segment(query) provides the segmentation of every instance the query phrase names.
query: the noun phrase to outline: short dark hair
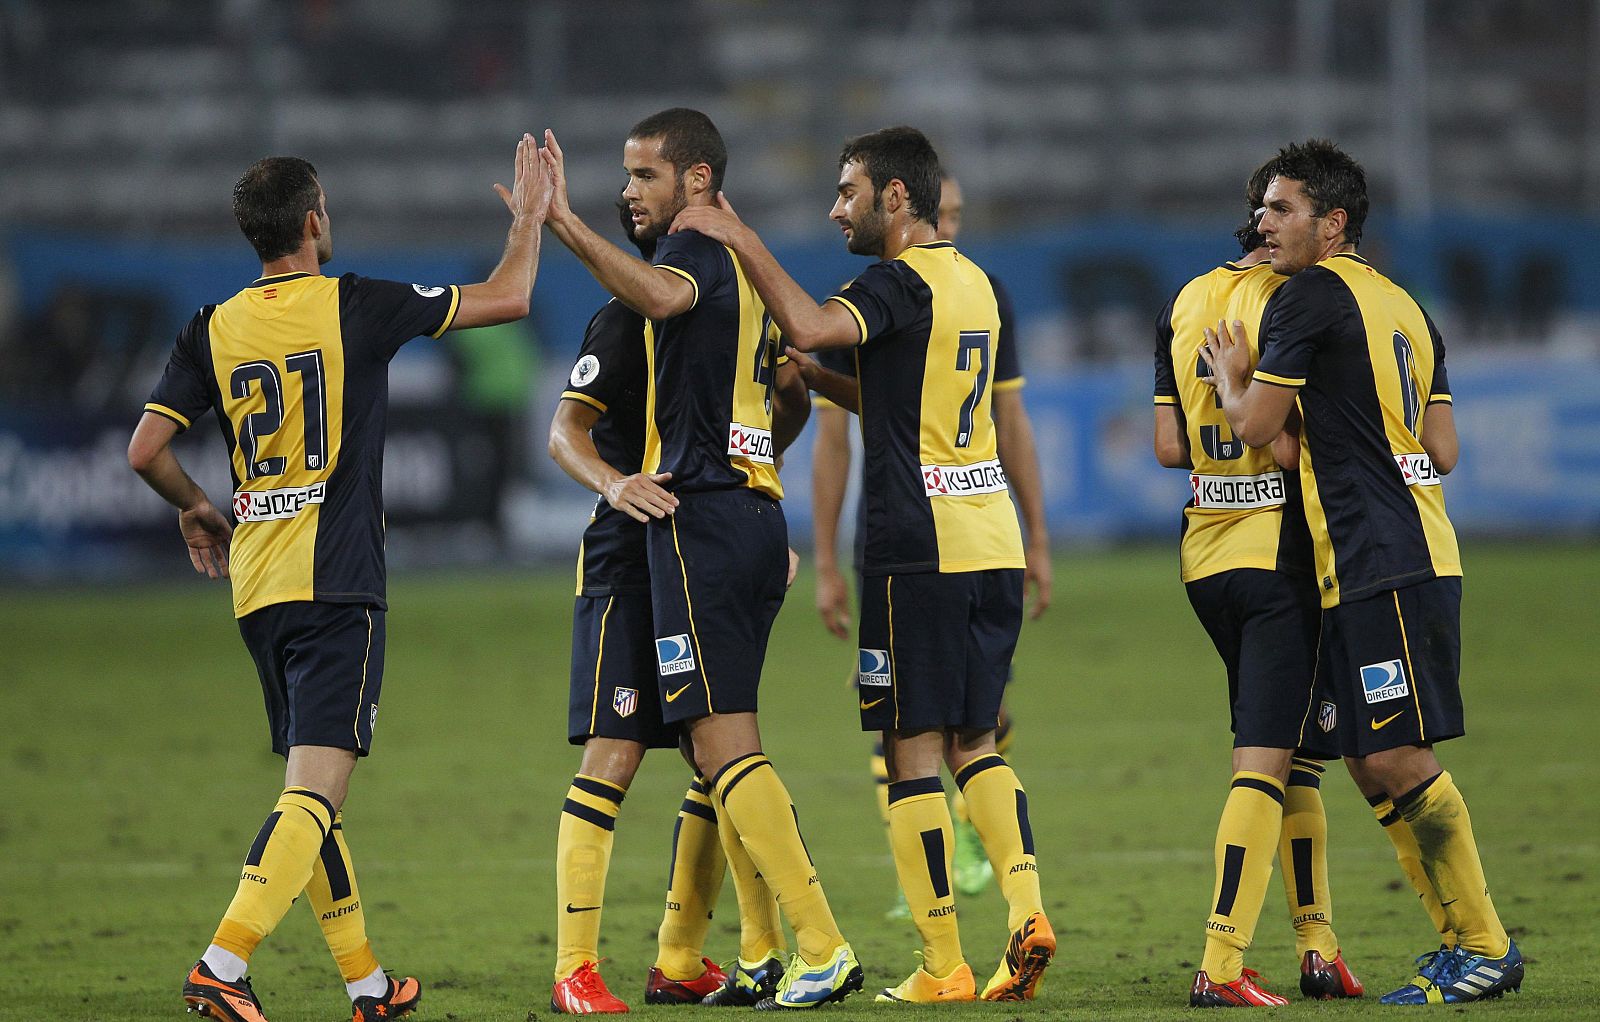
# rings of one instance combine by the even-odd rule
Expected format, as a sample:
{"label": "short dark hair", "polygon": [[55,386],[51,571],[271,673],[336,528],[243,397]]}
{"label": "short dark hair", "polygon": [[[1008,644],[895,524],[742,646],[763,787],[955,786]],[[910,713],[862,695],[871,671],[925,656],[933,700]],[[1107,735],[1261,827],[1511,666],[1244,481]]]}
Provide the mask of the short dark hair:
{"label": "short dark hair", "polygon": [[839,168],[851,162],[859,162],[876,190],[881,193],[893,179],[900,179],[906,187],[910,211],[915,218],[937,227],[942,181],[942,174],[937,153],[925,135],[913,127],[897,126],[882,129],[848,140],[839,157]]}
{"label": "short dark hair", "polygon": [[1278,158],[1273,157],[1256,169],[1247,180],[1245,194],[1247,209],[1247,220],[1233,233],[1245,255],[1264,245],[1265,240],[1258,230],[1259,220],[1257,214],[1264,204],[1265,193],[1272,180],[1278,173]]}
{"label": "short dark hair", "polygon": [[233,188],[233,210],[242,231],[264,263],[293,253],[300,248],[305,213],[318,210],[320,190],[315,169],[308,161],[297,157],[267,157],[251,165]]}
{"label": "short dark hair", "polygon": [[1365,173],[1360,164],[1327,139],[1310,139],[1303,143],[1293,143],[1281,149],[1275,161],[1277,165],[1276,176],[1299,182],[1313,206],[1313,215],[1320,217],[1337,208],[1345,209],[1348,218],[1344,231],[1345,241],[1352,246],[1359,245],[1368,209],[1368,199]]}
{"label": "short dark hair", "polygon": [[661,138],[661,157],[671,164],[678,177],[697,164],[706,163],[712,170],[711,191],[721,190],[727,163],[727,150],[718,129],[706,114],[689,108],[671,108],[652,115],[635,124],[627,136],[631,139]]}

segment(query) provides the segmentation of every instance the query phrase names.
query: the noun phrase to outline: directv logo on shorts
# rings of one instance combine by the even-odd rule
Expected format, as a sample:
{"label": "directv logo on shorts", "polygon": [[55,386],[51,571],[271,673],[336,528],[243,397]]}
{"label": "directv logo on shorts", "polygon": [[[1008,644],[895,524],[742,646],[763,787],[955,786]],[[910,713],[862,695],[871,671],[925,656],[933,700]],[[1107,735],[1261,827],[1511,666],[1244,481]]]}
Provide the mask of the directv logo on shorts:
{"label": "directv logo on shorts", "polygon": [[858,685],[865,687],[887,687],[891,685],[890,676],[889,657],[886,650],[860,648],[858,664]]}
{"label": "directv logo on shorts", "polygon": [[1409,695],[1409,689],[1401,661],[1397,659],[1383,663],[1363,666],[1360,671],[1364,697],[1367,704],[1372,704]]}
{"label": "directv logo on shorts", "polygon": [[665,676],[691,671],[696,667],[689,636],[684,633],[674,636],[659,638],[655,640],[658,658],[659,674]]}

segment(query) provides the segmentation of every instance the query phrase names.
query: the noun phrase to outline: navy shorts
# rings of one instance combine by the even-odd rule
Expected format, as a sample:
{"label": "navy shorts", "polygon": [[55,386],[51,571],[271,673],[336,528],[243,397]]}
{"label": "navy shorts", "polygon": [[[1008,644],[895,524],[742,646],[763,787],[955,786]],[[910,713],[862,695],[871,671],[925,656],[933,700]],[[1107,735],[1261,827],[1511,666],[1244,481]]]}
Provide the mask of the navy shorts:
{"label": "navy shorts", "polygon": [[238,619],[240,632],[257,668],[269,721],[273,751],[285,757],[292,746],[325,746],[352,750],[362,757],[369,753],[378,709],[384,666],[385,611],[371,605],[300,601],[269,605]]}
{"label": "navy shorts", "polygon": [[995,728],[1023,615],[1023,569],[994,569],[972,572],[868,576],[863,579],[860,615],[857,690],[863,731],[912,731],[933,728],[958,727],[981,730]]}
{"label": "navy shorts", "polygon": [[750,489],[678,494],[680,503],[674,514],[647,524],[647,540],[654,621],[655,656],[663,719],[671,723],[715,713],[756,712],[760,676],[770,632],[785,595],[788,564],[787,528],[780,503]]}
{"label": "navy shorts", "polygon": [[1340,745],[1344,756],[1364,756],[1391,748],[1443,741],[1464,735],[1464,716],[1459,686],[1461,577],[1442,577],[1323,610],[1318,680],[1332,691],[1342,721]]}
{"label": "navy shorts", "polygon": [[1235,747],[1290,748],[1315,759],[1338,758],[1336,703],[1330,694],[1314,691],[1320,610],[1319,599],[1312,580],[1270,570],[1243,568],[1221,572],[1186,583],[1187,598],[1226,666],[1231,727]]}
{"label": "navy shorts", "polygon": [[569,701],[569,743],[582,746],[591,737],[613,738],[641,743],[650,748],[677,747],[679,726],[663,724],[656,682],[656,666],[651,599],[648,591],[595,597],[577,596],[574,604]]}

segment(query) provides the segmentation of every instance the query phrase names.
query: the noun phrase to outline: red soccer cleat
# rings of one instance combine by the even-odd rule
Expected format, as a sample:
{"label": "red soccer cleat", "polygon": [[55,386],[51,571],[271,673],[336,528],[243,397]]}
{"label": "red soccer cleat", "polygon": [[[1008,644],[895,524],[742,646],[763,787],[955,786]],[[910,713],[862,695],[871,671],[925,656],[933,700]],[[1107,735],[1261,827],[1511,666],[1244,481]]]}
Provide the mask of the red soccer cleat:
{"label": "red soccer cleat", "polygon": [[1289,1003],[1287,999],[1263,989],[1257,982],[1260,974],[1246,967],[1238,979],[1228,983],[1217,983],[1209,979],[1204,971],[1197,972],[1190,994],[1190,1006],[1203,1008],[1218,1007],[1267,1007],[1284,1006]]}
{"label": "red soccer cleat", "polygon": [[598,971],[596,963],[585,961],[570,975],[554,984],[551,997],[551,1010],[556,1013],[573,1014],[605,1014],[628,1013],[628,1006],[608,990]]}
{"label": "red soccer cleat", "polygon": [[705,971],[697,978],[682,981],[667,979],[659,968],[653,966],[649,972],[644,998],[647,1004],[698,1004],[706,996],[719,990],[727,980],[727,976],[719,966],[708,959],[701,958]]}
{"label": "red soccer cleat", "polygon": [[1324,960],[1316,950],[1307,950],[1301,964],[1300,990],[1306,998],[1325,1000],[1363,997],[1365,987],[1351,972],[1342,957],[1342,950],[1337,951],[1333,961]]}

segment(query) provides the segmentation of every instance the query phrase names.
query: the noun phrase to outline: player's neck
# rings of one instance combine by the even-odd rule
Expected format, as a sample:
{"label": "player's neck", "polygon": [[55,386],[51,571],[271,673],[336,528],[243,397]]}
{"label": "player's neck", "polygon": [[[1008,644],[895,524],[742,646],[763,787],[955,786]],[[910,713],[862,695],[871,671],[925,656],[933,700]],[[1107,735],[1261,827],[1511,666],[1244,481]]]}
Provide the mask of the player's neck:
{"label": "player's neck", "polygon": [[1270,260],[1270,252],[1265,245],[1258,247],[1242,257],[1233,261],[1233,265],[1243,268],[1253,266]]}
{"label": "player's neck", "polygon": [[315,275],[320,274],[320,265],[314,244],[308,242],[295,252],[279,258],[262,263],[261,278],[266,278],[298,273],[305,273]]}
{"label": "player's neck", "polygon": [[932,243],[938,241],[936,229],[931,224],[921,220],[910,220],[900,225],[892,225],[885,238],[885,243],[880,257],[885,260],[893,260],[906,249],[915,245]]}
{"label": "player's neck", "polygon": [[1350,253],[1355,253],[1356,249],[1354,245],[1340,240],[1336,240],[1327,245],[1316,262],[1320,263],[1339,254]]}

